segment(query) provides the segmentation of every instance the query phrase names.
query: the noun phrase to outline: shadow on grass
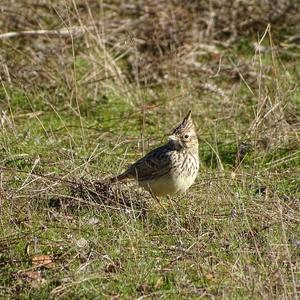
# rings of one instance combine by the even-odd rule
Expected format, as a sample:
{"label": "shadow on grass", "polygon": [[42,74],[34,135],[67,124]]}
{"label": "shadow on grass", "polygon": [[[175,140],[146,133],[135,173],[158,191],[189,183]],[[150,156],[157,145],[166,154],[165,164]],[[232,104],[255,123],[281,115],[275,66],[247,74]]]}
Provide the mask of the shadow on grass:
{"label": "shadow on grass", "polygon": [[53,208],[60,209],[67,200],[69,210],[74,211],[81,208],[94,207],[101,209],[106,209],[119,210],[125,212],[133,212],[136,217],[143,219],[147,217],[148,206],[143,197],[139,197],[134,191],[134,194],[130,193],[121,187],[113,186],[107,182],[95,181],[90,181],[85,179],[81,179],[76,183],[72,184],[69,188],[69,196],[63,197],[54,197],[49,199],[49,206]]}

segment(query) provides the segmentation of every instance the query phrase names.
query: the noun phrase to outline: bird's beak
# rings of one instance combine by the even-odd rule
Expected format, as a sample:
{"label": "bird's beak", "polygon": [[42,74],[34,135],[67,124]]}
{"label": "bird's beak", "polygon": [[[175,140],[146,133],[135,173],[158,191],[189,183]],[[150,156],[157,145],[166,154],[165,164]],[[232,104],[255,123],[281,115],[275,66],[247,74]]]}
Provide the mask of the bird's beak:
{"label": "bird's beak", "polygon": [[168,137],[170,141],[176,141],[177,140],[175,134],[173,134]]}

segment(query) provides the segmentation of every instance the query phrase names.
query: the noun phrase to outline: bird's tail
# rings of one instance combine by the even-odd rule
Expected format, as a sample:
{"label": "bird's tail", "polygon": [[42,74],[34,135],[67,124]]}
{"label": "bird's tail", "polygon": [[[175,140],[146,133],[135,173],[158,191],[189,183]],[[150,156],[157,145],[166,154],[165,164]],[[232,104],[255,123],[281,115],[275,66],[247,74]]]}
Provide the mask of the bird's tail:
{"label": "bird's tail", "polygon": [[121,174],[110,178],[108,180],[110,184],[111,182],[111,184],[125,180],[129,178],[128,174],[125,172]]}

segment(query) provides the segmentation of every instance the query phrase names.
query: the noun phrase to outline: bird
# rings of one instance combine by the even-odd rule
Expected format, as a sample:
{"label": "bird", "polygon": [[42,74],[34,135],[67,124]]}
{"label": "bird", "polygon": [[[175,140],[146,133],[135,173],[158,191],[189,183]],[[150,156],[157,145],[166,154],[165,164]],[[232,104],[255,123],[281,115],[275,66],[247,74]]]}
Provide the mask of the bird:
{"label": "bird", "polygon": [[189,111],[182,121],[172,132],[167,143],[151,151],[131,165],[127,170],[119,175],[110,178],[110,183],[115,183],[130,179],[135,179],[141,187],[148,191],[154,198],[173,195],[177,193],[184,193],[194,182],[198,174],[199,168],[198,140],[195,127],[191,115],[191,111]]}

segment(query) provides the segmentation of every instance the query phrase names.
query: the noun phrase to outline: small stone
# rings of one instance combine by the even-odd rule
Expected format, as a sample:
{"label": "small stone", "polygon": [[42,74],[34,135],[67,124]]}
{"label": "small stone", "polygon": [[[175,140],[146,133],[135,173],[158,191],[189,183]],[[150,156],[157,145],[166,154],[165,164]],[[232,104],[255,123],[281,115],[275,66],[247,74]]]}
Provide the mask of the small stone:
{"label": "small stone", "polygon": [[76,241],[76,246],[79,248],[87,248],[89,245],[88,241],[86,239],[82,238]]}
{"label": "small stone", "polygon": [[99,223],[99,219],[95,217],[91,217],[88,221],[89,224],[91,225],[95,225]]}
{"label": "small stone", "polygon": [[290,240],[291,244],[295,246],[296,248],[300,248],[300,240]]}

